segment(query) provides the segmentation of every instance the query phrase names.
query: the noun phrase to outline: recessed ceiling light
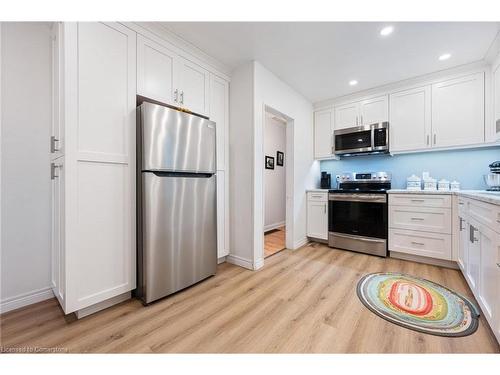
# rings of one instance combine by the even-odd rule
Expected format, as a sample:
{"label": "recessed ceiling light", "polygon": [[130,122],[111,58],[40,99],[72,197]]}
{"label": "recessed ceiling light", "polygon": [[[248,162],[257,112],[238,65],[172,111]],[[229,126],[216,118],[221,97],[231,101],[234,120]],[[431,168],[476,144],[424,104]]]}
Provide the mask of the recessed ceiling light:
{"label": "recessed ceiling light", "polygon": [[392,26],[386,26],[380,31],[380,35],[383,36],[387,36],[391,34],[394,30],[394,27]]}
{"label": "recessed ceiling light", "polygon": [[353,86],[358,84],[358,81],[356,80],[351,80],[350,82],[349,80],[349,85]]}
{"label": "recessed ceiling light", "polygon": [[451,54],[450,53],[446,53],[444,54],[443,54],[439,56],[439,60],[442,61],[449,59],[451,56]]}

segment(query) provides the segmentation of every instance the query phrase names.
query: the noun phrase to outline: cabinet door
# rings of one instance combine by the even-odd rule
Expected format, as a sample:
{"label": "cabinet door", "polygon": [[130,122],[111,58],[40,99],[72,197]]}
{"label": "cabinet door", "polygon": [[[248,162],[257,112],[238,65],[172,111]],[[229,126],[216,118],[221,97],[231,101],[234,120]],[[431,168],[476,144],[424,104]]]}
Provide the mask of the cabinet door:
{"label": "cabinet door", "polygon": [[51,217],[51,256],[52,260],[51,269],[51,281],[53,292],[64,309],[64,291],[65,287],[64,282],[64,205],[64,158],[61,157],[51,162],[51,204],[52,208]]}
{"label": "cabinet door", "polygon": [[467,224],[468,234],[468,258],[466,272],[466,277],[472,290],[476,296],[477,295],[479,282],[480,272],[480,262],[481,258],[480,237],[477,224],[472,220]]}
{"label": "cabinet door", "polygon": [[468,240],[467,223],[464,217],[459,216],[458,248],[457,261],[458,264],[463,273],[465,274],[467,270],[468,246]]}
{"label": "cabinet door", "polygon": [[431,118],[431,86],[427,86],[395,93],[390,95],[390,128],[391,142],[390,147],[391,151],[399,151],[424,149],[430,146]]}
{"label": "cabinet door", "polygon": [[485,128],[484,115],[484,73],[475,74],[450,80],[432,85],[432,146],[437,147],[458,146],[463,145],[476,144],[484,142],[484,132]]}
{"label": "cabinet door", "polygon": [[495,69],[493,75],[494,84],[493,82],[494,95],[494,110],[495,132],[495,140],[500,140],[500,62]]}
{"label": "cabinet door", "polygon": [[64,154],[64,131],[63,122],[61,117],[61,113],[63,102],[63,39],[62,22],[55,22],[52,27],[52,110],[51,134],[50,145],[51,159],[53,160],[58,158]]}
{"label": "cabinet door", "polygon": [[144,37],[139,35],[137,39],[137,94],[165,103],[172,105],[178,105],[177,99],[180,92],[176,91],[178,84],[176,81],[176,63],[177,55],[163,46]]}
{"label": "cabinet door", "polygon": [[482,310],[493,329],[494,318],[496,318],[496,305],[498,301],[499,292],[498,266],[500,249],[500,235],[485,226],[481,225],[477,234],[480,246],[480,278],[478,288],[478,299],[481,305]]}
{"label": "cabinet door", "polygon": [[228,255],[228,249],[226,240],[228,228],[226,224],[228,220],[227,212],[226,189],[226,177],[224,171],[217,171],[217,257],[220,258]]}
{"label": "cabinet door", "polygon": [[335,130],[352,127],[360,125],[359,116],[359,104],[358,102],[334,107],[334,126]]}
{"label": "cabinet door", "polygon": [[226,170],[226,145],[228,138],[229,104],[229,83],[225,80],[218,77],[210,73],[210,120],[216,122],[216,142],[217,170]]}
{"label": "cabinet door", "polygon": [[65,186],[67,282],[66,297],[67,313],[84,308],[133,290],[136,286],[135,265],[136,244],[135,235],[135,173],[136,57],[136,33],[117,23],[82,22],[68,25],[67,45],[69,54],[66,69],[76,95],[67,95],[67,99],[75,102],[66,108],[66,175]]}
{"label": "cabinet door", "polygon": [[314,113],[314,156],[316,159],[321,158],[328,157],[332,155],[333,126],[332,119],[333,121],[331,108],[326,110],[318,111]]}
{"label": "cabinet door", "polygon": [[360,125],[368,125],[376,123],[388,121],[389,114],[388,95],[383,96],[379,97],[362,101],[360,104]]}
{"label": "cabinet door", "polygon": [[328,212],[327,208],[328,202],[308,201],[307,208],[307,235],[310,237],[327,240],[328,236]]}
{"label": "cabinet door", "polygon": [[196,64],[181,57],[179,59],[179,98],[180,106],[198,114],[209,116],[209,72]]}

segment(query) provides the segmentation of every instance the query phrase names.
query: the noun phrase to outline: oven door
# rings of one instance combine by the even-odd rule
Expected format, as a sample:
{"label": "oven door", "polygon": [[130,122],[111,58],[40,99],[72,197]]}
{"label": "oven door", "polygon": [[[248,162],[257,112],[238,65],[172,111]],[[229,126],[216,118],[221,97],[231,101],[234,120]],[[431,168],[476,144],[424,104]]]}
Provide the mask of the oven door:
{"label": "oven door", "polygon": [[334,232],[373,238],[387,239],[387,198],[386,194],[370,194],[356,193],[352,194],[340,193],[329,193],[329,232]]}

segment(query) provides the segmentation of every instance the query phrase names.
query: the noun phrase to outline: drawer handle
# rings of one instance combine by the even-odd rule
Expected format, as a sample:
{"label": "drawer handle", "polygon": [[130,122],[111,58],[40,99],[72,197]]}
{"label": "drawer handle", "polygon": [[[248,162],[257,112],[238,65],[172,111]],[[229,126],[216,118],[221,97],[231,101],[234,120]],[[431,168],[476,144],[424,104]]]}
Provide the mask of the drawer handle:
{"label": "drawer handle", "polygon": [[322,198],[322,196],[320,195],[311,195],[311,197],[316,198]]}
{"label": "drawer handle", "polygon": [[412,217],[411,220],[421,221],[425,219],[424,218],[414,217]]}
{"label": "drawer handle", "polygon": [[411,199],[412,202],[424,202],[424,199]]}
{"label": "drawer handle", "polygon": [[411,243],[415,245],[419,245],[423,246],[425,244],[420,242],[411,241]]}

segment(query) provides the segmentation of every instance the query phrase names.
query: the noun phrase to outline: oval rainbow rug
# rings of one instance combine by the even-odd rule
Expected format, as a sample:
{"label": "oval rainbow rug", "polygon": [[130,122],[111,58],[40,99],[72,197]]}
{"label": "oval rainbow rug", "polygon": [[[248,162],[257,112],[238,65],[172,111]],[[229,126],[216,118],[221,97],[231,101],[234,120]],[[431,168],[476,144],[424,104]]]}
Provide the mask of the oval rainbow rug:
{"label": "oval rainbow rug", "polygon": [[421,332],[440,336],[457,337],[469,335],[475,332],[478,327],[479,310],[474,304],[464,297],[436,283],[423,279],[400,273],[374,273],[364,276],[357,284],[357,294],[362,303],[371,311],[388,321],[406,328]]}

